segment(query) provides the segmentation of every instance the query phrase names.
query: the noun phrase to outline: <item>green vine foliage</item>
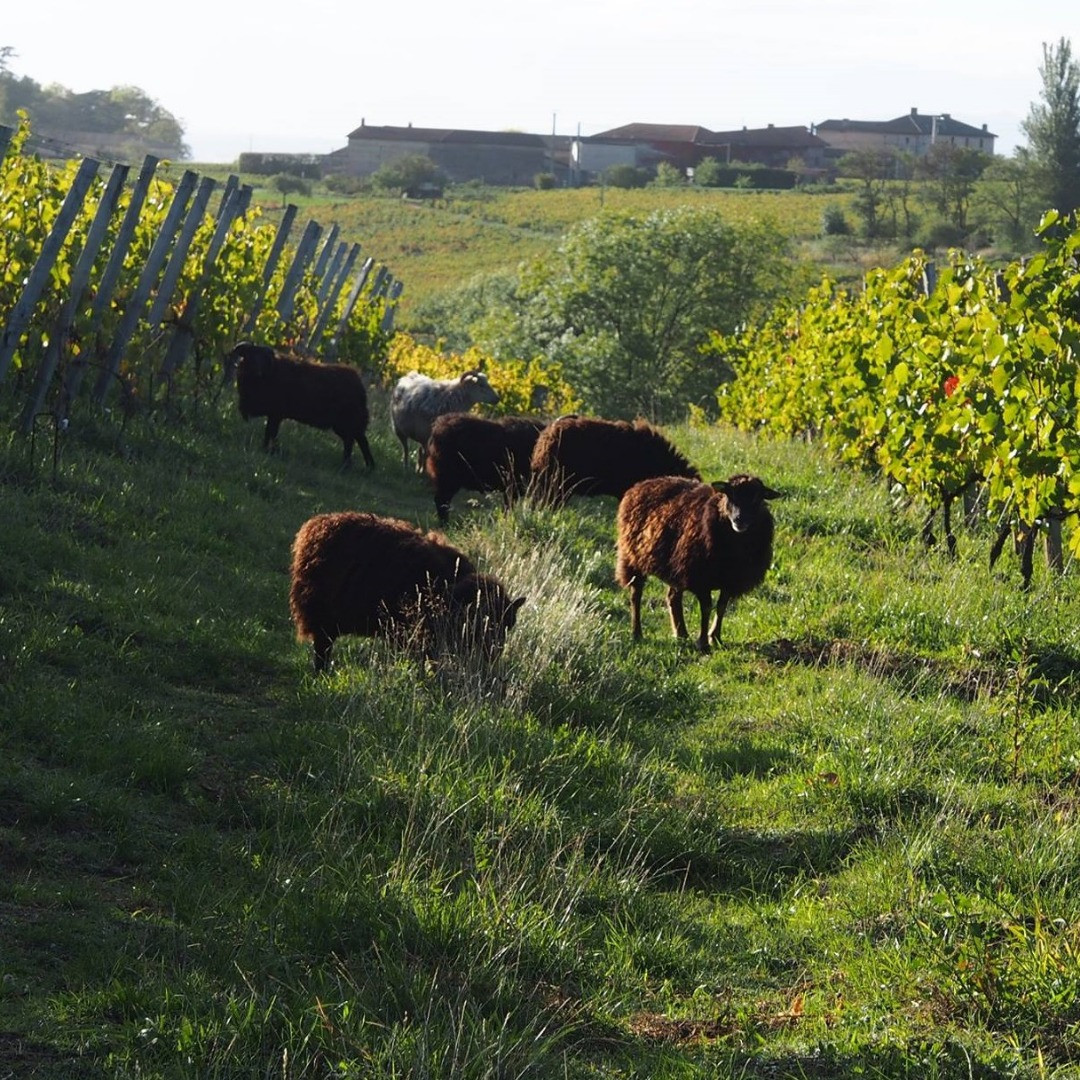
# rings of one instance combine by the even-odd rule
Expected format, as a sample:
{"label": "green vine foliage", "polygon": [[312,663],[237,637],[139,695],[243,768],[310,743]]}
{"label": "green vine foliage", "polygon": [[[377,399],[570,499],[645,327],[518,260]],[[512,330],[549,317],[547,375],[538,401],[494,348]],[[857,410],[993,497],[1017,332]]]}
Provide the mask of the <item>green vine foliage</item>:
{"label": "green vine foliage", "polygon": [[[186,255],[181,274],[162,323],[149,326],[143,312],[121,360],[119,374],[131,400],[148,399],[174,334],[181,328],[193,332],[193,361],[184,362],[173,378],[170,393],[175,402],[221,378],[227,353],[241,336],[303,353],[318,320],[320,283],[309,269],[299,286],[290,318],[283,321],[275,306],[294,253],[287,246],[267,287],[262,280],[277,228],[260,220],[257,209],[234,222],[215,261],[207,266],[207,255],[215,229],[213,199]],[[0,163],[0,312],[11,311],[50,231],[79,165],[74,161],[58,167],[24,152],[30,128],[24,116]],[[64,362],[83,361],[91,373],[99,370],[133,297],[150,251],[161,230],[174,197],[175,185],[160,175],[152,181],[111,300],[95,326],[92,318],[95,300],[121,224],[131,200],[130,186],[120,196],[84,295],[76,298],[74,324],[64,349]],[[98,175],[70,232],[12,363],[14,372],[32,372],[43,354],[68,299],[73,270],[105,189],[106,177]],[[337,359],[373,369],[384,359],[389,335],[383,330],[386,301],[370,295],[370,286],[354,307],[338,342]],[[349,289],[344,287],[326,324],[328,336],[337,330]],[[256,306],[260,309],[253,328],[247,325]],[[95,383],[96,373],[83,382],[84,391]]]}
{"label": "green vine foliage", "polygon": [[[810,292],[803,305],[780,311],[763,324],[730,337],[714,336],[709,347],[729,362],[737,376],[717,391],[722,414],[736,425],[781,436],[816,437],[843,460],[880,470],[909,495],[934,505],[977,479],[985,483],[991,515],[1009,514],[1028,527],[1049,516],[1080,514],[1080,269],[1080,227],[1051,210],[1039,226],[1043,246],[1038,255],[999,270],[967,253],[951,251],[932,289],[925,288],[932,271],[925,254],[917,250],[901,266],[869,273],[860,292],[845,292],[827,280]],[[1080,555],[1080,530],[1073,530],[1068,543]]]}

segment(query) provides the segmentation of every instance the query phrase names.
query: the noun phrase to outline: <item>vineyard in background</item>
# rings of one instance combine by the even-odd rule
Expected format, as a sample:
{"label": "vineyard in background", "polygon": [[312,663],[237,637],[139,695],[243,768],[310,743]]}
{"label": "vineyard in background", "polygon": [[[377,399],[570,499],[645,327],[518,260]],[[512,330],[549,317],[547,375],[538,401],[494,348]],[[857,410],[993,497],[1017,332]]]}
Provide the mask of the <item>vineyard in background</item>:
{"label": "vineyard in background", "polygon": [[[954,498],[980,484],[989,516],[1004,525],[993,554],[999,552],[1010,522],[1019,526],[1025,582],[1031,577],[1031,540],[1040,525],[1054,528],[1080,512],[1080,270],[1077,265],[1080,227],[1050,210],[1040,224],[1041,252],[998,269],[973,256],[953,250],[940,271],[919,250],[894,269],[879,269],[867,275],[861,291],[846,290],[825,279],[803,302],[780,311],[764,324],[732,337],[715,337],[710,347],[729,361],[736,377],[718,390],[722,415],[737,426],[782,436],[815,437],[846,462],[879,468],[909,496],[947,511]],[[1073,528],[1067,546],[1080,555],[1080,530]]]}
{"label": "vineyard in background", "polygon": [[296,245],[288,243],[296,208],[291,206],[276,226],[260,222],[260,210],[250,208],[250,190],[232,176],[216,194],[217,181],[187,170],[174,185],[156,175],[157,159],[147,156],[135,184],[127,183],[127,166],[115,165],[107,180],[98,176],[99,163],[86,158],[58,168],[22,151],[30,130],[24,122],[18,130],[0,129],[0,384],[15,395],[19,429],[29,433],[43,416],[62,428],[79,397],[103,405],[118,393],[124,414],[164,402],[178,411],[221,388],[228,375],[225,358],[236,340],[246,338],[370,368],[384,357],[401,284],[371,257],[359,262],[360,244],[338,241],[339,229],[309,221]]}

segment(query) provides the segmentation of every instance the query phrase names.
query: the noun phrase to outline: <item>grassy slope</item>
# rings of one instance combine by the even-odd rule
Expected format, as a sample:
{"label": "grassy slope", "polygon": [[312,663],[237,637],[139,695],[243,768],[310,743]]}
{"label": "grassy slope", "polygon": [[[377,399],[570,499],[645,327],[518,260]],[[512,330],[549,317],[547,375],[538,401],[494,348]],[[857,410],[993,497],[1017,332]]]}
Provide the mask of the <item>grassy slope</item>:
{"label": "grassy slope", "polygon": [[[411,307],[419,299],[456,286],[476,274],[514,268],[552,248],[569,226],[603,211],[644,212],[688,203],[718,207],[735,222],[750,216],[769,219],[807,248],[820,234],[823,211],[830,205],[850,206],[851,195],[739,191],[731,189],[657,188],[630,190],[595,188],[545,190],[450,188],[446,199],[436,202],[412,203],[386,196],[341,196],[315,185],[311,197],[288,196],[301,207],[295,235],[309,216],[327,228],[337,223],[342,240],[361,243],[364,255],[383,263],[407,286],[401,300],[399,325],[406,325]],[[254,185],[253,199],[266,221],[277,223],[283,210],[281,196],[260,177],[244,176],[244,182]],[[837,237],[837,244],[824,251],[807,251],[808,256],[832,264],[838,257],[852,264],[833,266],[833,273],[843,277],[858,269],[858,254],[850,241]],[[219,166],[193,166],[210,175],[227,175]]]}
{"label": "grassy slope", "polygon": [[470,1076],[755,1076],[1034,1076],[1079,1065],[1078,868],[1077,581],[1039,574],[1032,593],[1019,593],[1014,563],[986,571],[987,536],[964,536],[956,563],[919,549],[916,517],[893,507],[883,489],[833,469],[806,446],[759,444],[724,431],[677,429],[674,437],[710,477],[749,468],[782,489],[775,566],[765,585],[731,611],[723,649],[701,659],[669,639],[657,582],[646,588],[645,642],[630,648],[625,600],[611,583],[613,503],[599,499],[551,516],[524,508],[508,518],[461,502],[451,535],[530,598],[498,679],[422,676],[372,642],[346,644],[333,677],[315,682],[286,615],[288,544],[311,512],[356,505],[431,524],[434,510],[419,480],[403,471],[380,406],[373,420],[377,473],[339,473],[334,437],[286,424],[281,457],[263,456],[258,431],[225,408],[174,425],[81,420],[52,480],[48,447],[12,441],[0,451],[0,1076]]}

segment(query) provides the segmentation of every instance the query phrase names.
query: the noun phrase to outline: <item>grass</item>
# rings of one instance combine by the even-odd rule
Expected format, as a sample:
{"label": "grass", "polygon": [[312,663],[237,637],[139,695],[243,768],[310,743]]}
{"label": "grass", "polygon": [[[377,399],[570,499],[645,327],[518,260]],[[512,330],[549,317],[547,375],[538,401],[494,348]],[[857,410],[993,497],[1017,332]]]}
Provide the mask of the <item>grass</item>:
{"label": "grass", "polygon": [[[311,217],[326,228],[338,224],[341,242],[360,242],[364,257],[372,255],[406,285],[399,304],[399,326],[406,327],[415,303],[461,284],[478,274],[513,269],[553,249],[570,226],[606,210],[643,213],[690,203],[718,207],[736,223],[750,217],[771,220],[792,239],[801,256],[825,267],[841,281],[859,277],[870,265],[881,265],[882,251],[867,251],[851,237],[820,238],[824,208],[840,204],[851,218],[851,192],[812,193],[680,187],[628,190],[606,187],[542,190],[463,186],[449,188],[445,200],[412,202],[380,194],[340,195],[314,182],[310,196],[289,195],[287,200],[300,206],[300,218]],[[268,184],[268,178],[244,174],[241,180],[253,186],[253,202],[266,222],[278,223],[283,209],[282,196]],[[230,170],[220,165],[171,164],[166,174],[178,176],[186,167],[224,179]]]}
{"label": "grass", "polygon": [[774,569],[725,619],[725,645],[703,659],[670,638],[659,583],[646,586],[643,643],[630,646],[627,603],[612,582],[614,503],[584,499],[553,515],[525,505],[506,517],[485,499],[457,501],[449,535],[529,599],[498,671],[422,673],[380,642],[343,639],[332,675],[316,680],[286,612],[288,545],[301,522],[317,511],[358,506],[434,525],[434,505],[419,479],[403,470],[379,399],[371,428],[378,470],[339,472],[333,436],[286,424],[280,456],[264,456],[259,425],[244,426],[229,405],[178,421],[76,415],[54,474],[50,447],[8,438],[0,457],[0,1077],[98,1077],[1066,1077],[1080,1072],[1080,898],[1077,580],[1040,570],[1026,594],[1009,559],[987,570],[987,530],[964,532],[955,562],[920,547],[918,510],[895,506],[881,484],[835,468],[809,446],[757,442],[723,429],[671,428],[675,440],[709,477],[754,470],[781,490]]}

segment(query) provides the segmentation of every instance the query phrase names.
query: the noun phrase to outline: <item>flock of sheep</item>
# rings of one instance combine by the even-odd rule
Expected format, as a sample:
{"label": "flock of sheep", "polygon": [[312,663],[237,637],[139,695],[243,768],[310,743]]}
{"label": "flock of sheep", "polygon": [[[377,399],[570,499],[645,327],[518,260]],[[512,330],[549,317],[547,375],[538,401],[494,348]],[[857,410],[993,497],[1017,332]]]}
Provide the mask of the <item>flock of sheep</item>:
{"label": "flock of sheep", "polygon": [[[412,371],[397,382],[390,399],[391,422],[409,466],[409,442],[418,444],[417,468],[429,477],[439,520],[448,521],[451,500],[461,490],[502,492],[507,506],[527,492],[542,506],[557,508],[574,495],[610,495],[618,498],[616,582],[630,591],[632,637],[641,638],[640,603],[648,576],[665,581],[672,629],[677,637],[689,637],[683,614],[683,593],[694,595],[700,608],[699,651],[719,642],[726,605],[762,582],[771,563],[774,525],[768,502],[780,495],[756,477],[740,474],[710,485],[663,434],[642,419],[633,423],[570,415],[547,422],[527,417],[482,418],[467,411],[476,403],[496,403],[499,397],[481,371],[468,371],[453,380],[436,380]],[[495,656],[501,649],[526,598],[512,598],[499,580],[479,572],[467,555],[436,532],[425,533],[407,522],[370,513],[344,512],[315,515],[299,529],[292,548],[290,607],[299,639],[313,642],[315,671],[328,667],[334,640],[343,635],[390,637],[430,654],[436,640]],[[369,415],[362,377],[354,367],[293,359],[267,347],[243,342],[232,351],[242,417],[266,417],[264,446],[273,448],[283,418],[333,431],[343,440],[345,464],[358,444],[369,468],[375,466],[366,436]],[[712,592],[719,594],[713,616]]]}

